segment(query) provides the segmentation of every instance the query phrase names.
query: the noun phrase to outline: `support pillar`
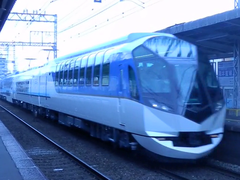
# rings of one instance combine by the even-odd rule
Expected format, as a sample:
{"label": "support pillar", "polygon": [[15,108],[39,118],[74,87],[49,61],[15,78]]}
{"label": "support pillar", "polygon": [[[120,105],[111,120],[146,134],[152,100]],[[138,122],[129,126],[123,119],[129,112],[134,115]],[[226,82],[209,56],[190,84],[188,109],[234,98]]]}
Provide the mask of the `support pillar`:
{"label": "support pillar", "polygon": [[54,44],[53,49],[54,55],[54,59],[57,58],[57,15],[54,15]]}
{"label": "support pillar", "polygon": [[6,57],[7,62],[9,59],[9,45],[7,43],[6,50],[7,52]]}
{"label": "support pillar", "polygon": [[240,57],[240,41],[236,41],[238,42],[235,42],[234,46],[233,55],[233,76],[234,80],[233,95],[233,104],[234,108],[240,108],[240,98],[239,94],[240,96],[239,89],[240,91],[239,84],[239,73]]}
{"label": "support pillar", "polygon": [[16,53],[15,45],[13,45],[13,73],[17,72],[16,71],[16,60],[15,51]]}
{"label": "support pillar", "polygon": [[234,0],[234,7],[235,9],[240,7],[240,1],[238,0]]}

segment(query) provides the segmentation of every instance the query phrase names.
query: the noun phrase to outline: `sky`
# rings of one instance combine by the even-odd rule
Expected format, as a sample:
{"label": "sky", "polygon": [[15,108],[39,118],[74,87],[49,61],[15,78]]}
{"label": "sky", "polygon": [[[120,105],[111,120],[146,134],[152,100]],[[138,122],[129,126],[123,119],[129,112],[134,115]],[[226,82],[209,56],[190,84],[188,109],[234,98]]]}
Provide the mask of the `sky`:
{"label": "sky", "polygon": [[[33,13],[57,14],[58,20],[57,26],[58,28],[58,57],[114,39],[121,37],[134,32],[151,32],[163,29],[174,24],[191,21],[233,9],[234,7],[234,0],[104,0],[100,3],[94,3],[94,0],[18,0],[11,11],[20,13],[25,12]],[[43,23],[35,22],[31,24],[25,22],[7,21],[0,34],[0,41],[18,41],[29,42],[31,37],[32,42],[53,42],[53,33],[35,33],[32,31],[53,31],[53,23]],[[52,61],[54,53],[45,51],[46,47],[23,47],[19,46],[15,48],[16,64],[18,70],[23,70],[29,67],[40,65],[47,62],[47,57]],[[13,60],[13,48],[9,46],[9,60]],[[0,51],[7,53],[6,47],[0,47]],[[25,60],[30,58],[35,60],[33,61]]]}

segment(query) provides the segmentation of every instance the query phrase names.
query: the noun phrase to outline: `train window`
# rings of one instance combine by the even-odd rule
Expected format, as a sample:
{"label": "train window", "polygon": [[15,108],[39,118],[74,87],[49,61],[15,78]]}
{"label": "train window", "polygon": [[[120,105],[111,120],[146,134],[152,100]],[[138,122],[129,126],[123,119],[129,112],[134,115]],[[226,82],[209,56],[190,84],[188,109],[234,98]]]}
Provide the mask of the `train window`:
{"label": "train window", "polygon": [[109,58],[111,54],[111,51],[113,50],[107,50],[104,55],[104,61],[102,67],[102,86],[108,86],[109,84],[109,79],[110,67],[110,63]]}
{"label": "train window", "polygon": [[136,48],[133,50],[133,55],[136,60],[139,60],[152,58],[156,58],[156,55],[154,54],[148,49],[142,46],[140,46]]}
{"label": "train window", "polygon": [[86,73],[86,83],[87,85],[91,85],[92,70],[93,65],[96,54],[93,54],[89,56],[88,61]]}
{"label": "train window", "polygon": [[55,80],[55,86],[58,86],[59,84],[59,66],[61,65],[57,64],[56,67]]}
{"label": "train window", "polygon": [[68,78],[69,80],[69,84],[67,85],[72,86],[73,84],[73,74],[75,62],[76,58],[74,58],[70,61],[69,68],[69,74]]}
{"label": "train window", "polygon": [[100,75],[100,68],[103,58],[103,53],[105,52],[99,52],[96,56],[94,67],[93,78],[93,85],[97,86],[99,85]]}
{"label": "train window", "polygon": [[63,69],[64,65],[63,61],[60,65],[59,72],[59,85],[61,86],[63,83]]}
{"label": "train window", "polygon": [[138,93],[136,79],[135,74],[133,68],[129,66],[128,68],[129,78],[129,86],[130,96],[135,99],[137,100],[139,99],[139,95]]}
{"label": "train window", "polygon": [[102,85],[104,86],[108,86],[109,84],[109,69],[110,65],[109,67],[110,63],[105,63],[107,64],[103,64],[102,71]]}
{"label": "train window", "polygon": [[67,60],[64,66],[64,72],[63,79],[64,77],[63,85],[66,86],[68,85],[68,79],[69,81],[68,76],[69,64],[70,60]]}
{"label": "train window", "polygon": [[78,57],[75,61],[74,69],[73,76],[73,85],[76,86],[78,85],[79,73],[80,69],[80,65],[82,57]]}
{"label": "train window", "polygon": [[84,85],[85,73],[85,69],[87,62],[87,60],[88,56],[84,56],[81,61],[80,77],[79,81],[80,85]]}
{"label": "train window", "polygon": [[64,61],[61,65],[61,85],[64,85],[64,72],[65,68],[65,64]]}
{"label": "train window", "polygon": [[157,54],[162,57],[176,57],[189,58],[196,57],[196,47],[192,44],[177,38],[171,37],[162,36],[160,37],[155,37],[151,38],[146,41],[145,41],[143,45]]}

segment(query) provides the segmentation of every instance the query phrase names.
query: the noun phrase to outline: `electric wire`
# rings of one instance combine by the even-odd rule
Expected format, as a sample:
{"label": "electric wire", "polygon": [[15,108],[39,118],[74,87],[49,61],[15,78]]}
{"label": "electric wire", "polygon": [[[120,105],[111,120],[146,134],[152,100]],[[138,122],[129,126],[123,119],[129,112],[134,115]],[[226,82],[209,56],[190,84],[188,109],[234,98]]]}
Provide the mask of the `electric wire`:
{"label": "electric wire", "polygon": [[[120,2],[125,1],[129,1],[134,3],[139,6],[143,8],[145,8],[145,7],[139,4],[133,0],[118,0],[116,3],[112,4],[109,3],[107,8],[105,8],[102,10],[101,10],[97,13],[93,15],[91,15],[93,16],[89,18],[85,18],[87,19],[86,21],[84,20],[82,20],[83,22],[75,23],[75,25],[73,24],[62,30],[57,33],[59,33],[63,32],[76,26],[83,23],[84,22],[86,22],[88,20],[89,20],[97,15],[98,15],[105,11],[106,10],[107,10],[114,6]],[[137,1],[140,2],[143,4],[144,4],[146,3],[139,0]]]}
{"label": "electric wire", "polygon": [[68,30],[74,27],[76,27],[76,26],[81,24],[93,18],[107,10],[116,5],[120,2],[119,1],[117,2],[116,2],[110,5],[96,13],[92,15],[91,16],[84,19],[71,25],[66,28],[62,30],[58,31],[59,34]]}
{"label": "electric wire", "polygon": [[[78,38],[86,35],[102,28],[112,24],[113,23],[115,23],[117,21],[121,20],[121,19],[129,16],[138,12],[142,10],[143,9],[140,9],[136,7],[133,8],[125,12],[124,13],[124,17],[122,17],[123,15],[123,13],[119,15],[117,15],[111,18],[110,19],[109,17],[107,22],[105,21],[99,24],[100,25],[95,25],[95,26],[83,31],[72,36],[70,38],[78,37]],[[147,8],[160,2],[162,1],[160,0],[156,0],[158,1],[155,1],[151,4],[150,4],[147,6],[144,7]],[[117,17],[119,17],[120,15],[120,18],[114,20],[110,20],[113,18],[113,19]],[[132,12],[126,15],[126,12],[131,12],[129,11],[134,11]],[[150,0],[149,2],[153,1],[154,0]],[[135,11],[132,10],[136,9]],[[110,23],[108,22],[111,21]],[[97,26],[97,30],[96,28]]]}
{"label": "electric wire", "polygon": [[[33,22],[31,22],[27,23],[27,26],[25,26],[25,29],[24,27],[20,33],[19,31],[17,35],[15,35],[15,40],[18,36],[19,39],[22,35],[23,33],[24,32],[29,28],[32,23]],[[41,12],[44,12],[49,6],[53,0],[50,1],[49,3],[48,1],[44,3],[41,7],[42,8],[39,8],[40,13]],[[26,5],[24,9],[25,10],[27,10]]]}
{"label": "electric wire", "polygon": [[[71,18],[72,16],[69,17],[69,15],[72,15],[72,13],[77,10],[80,10],[80,8],[79,7],[81,7],[81,9],[84,8],[85,2],[89,2],[89,0],[86,0],[82,5],[80,5],[74,10],[70,13],[66,15],[68,17],[67,19],[65,19],[66,17],[63,17],[62,19],[58,20],[58,26],[59,24],[62,23],[62,20],[64,20],[63,22],[64,22],[70,18]],[[108,6],[111,5],[112,3],[107,4],[106,6]],[[100,11],[100,10],[99,10]],[[87,17],[86,17],[87,18]],[[65,20],[64,19],[65,19]],[[71,26],[71,25],[70,25]]]}
{"label": "electric wire", "polygon": [[76,13],[76,11],[80,9],[80,7],[83,8],[86,3],[87,2],[90,0],[85,0],[83,3],[78,6],[72,11],[63,17],[63,18],[58,20],[58,24],[64,22],[70,18],[71,16],[69,15],[72,15]]}

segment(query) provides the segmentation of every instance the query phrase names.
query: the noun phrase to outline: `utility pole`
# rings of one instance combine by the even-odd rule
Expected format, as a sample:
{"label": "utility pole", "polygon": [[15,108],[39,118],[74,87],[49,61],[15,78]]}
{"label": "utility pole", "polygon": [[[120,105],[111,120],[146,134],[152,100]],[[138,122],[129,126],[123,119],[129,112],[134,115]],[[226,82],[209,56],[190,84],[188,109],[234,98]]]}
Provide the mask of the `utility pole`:
{"label": "utility pole", "polygon": [[[233,102],[234,108],[240,108],[240,94],[239,89],[240,91],[240,85],[239,81],[240,77],[240,42],[239,40],[235,40],[233,48],[233,73],[234,79],[233,96]],[[240,6],[240,1],[238,0],[234,0],[234,9],[238,9]]]}
{"label": "utility pole", "polygon": [[[17,21],[28,22],[31,24],[34,22],[41,22],[48,23],[52,23],[54,24],[53,37],[54,35],[53,42],[53,46],[52,46],[54,54],[54,58],[57,58],[57,15],[55,14],[48,14],[38,13],[37,11],[33,11],[33,13],[23,12],[25,13],[20,13],[14,12],[10,13],[10,14],[7,20],[10,21]],[[31,44],[30,42],[30,46],[32,46]],[[45,45],[41,45],[39,46],[43,46]],[[43,41],[42,44],[44,44]],[[36,46],[35,44],[34,46]]]}
{"label": "utility pole", "polygon": [[[9,41],[0,41],[0,46],[5,47],[7,47],[8,52],[6,53],[9,53],[9,48],[12,47],[13,49],[13,58],[14,58],[12,62],[14,62],[15,62],[15,53],[15,46],[27,46],[34,47],[32,46],[43,47],[51,47],[53,54],[54,58],[57,58],[57,16],[56,14],[52,14],[40,13],[38,11],[34,11],[31,14],[28,10],[24,10],[23,13],[11,12],[8,17],[7,21],[26,22],[27,22],[29,27],[32,23],[40,22],[43,23],[51,23],[55,26],[53,26],[53,31],[38,31],[40,34],[41,39],[39,41],[32,41],[32,37],[33,33],[38,32],[36,31],[30,31],[30,38],[29,42],[25,41],[26,42],[19,41],[21,42]],[[52,41],[47,43],[44,39],[46,33],[53,35]],[[10,59],[6,58],[6,62]],[[14,71],[17,70],[14,67],[14,69]],[[14,64],[14,66],[15,67],[15,63]]]}

